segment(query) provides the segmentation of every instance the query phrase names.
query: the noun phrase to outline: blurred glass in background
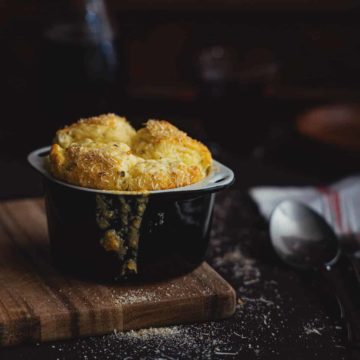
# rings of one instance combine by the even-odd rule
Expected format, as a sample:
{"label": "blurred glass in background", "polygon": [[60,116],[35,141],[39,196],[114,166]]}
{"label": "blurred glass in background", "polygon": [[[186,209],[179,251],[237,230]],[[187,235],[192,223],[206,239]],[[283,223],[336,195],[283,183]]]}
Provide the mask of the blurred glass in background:
{"label": "blurred glass in background", "polygon": [[125,101],[127,71],[116,36],[109,18],[105,4],[103,0],[80,0],[62,2],[62,12],[44,31],[44,44],[42,60],[44,101],[48,116],[52,123],[52,127],[66,124],[80,118],[118,110]]}

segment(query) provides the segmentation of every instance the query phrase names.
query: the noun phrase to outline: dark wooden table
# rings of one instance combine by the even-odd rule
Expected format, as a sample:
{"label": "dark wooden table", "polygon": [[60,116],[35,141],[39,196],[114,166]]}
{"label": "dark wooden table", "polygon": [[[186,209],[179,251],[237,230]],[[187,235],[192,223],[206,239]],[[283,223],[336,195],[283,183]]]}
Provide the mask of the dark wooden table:
{"label": "dark wooden table", "polygon": [[[269,244],[267,224],[260,215],[256,206],[248,196],[247,189],[251,186],[262,184],[294,185],[318,183],[345,175],[340,171],[313,171],[315,167],[305,169],[298,164],[292,165],[285,161],[275,161],[273,155],[268,157],[266,147],[257,149],[245,156],[226,155],[215,146],[214,150],[218,157],[236,170],[237,182],[233,188],[218,195],[216,204],[211,247],[207,261],[235,287],[238,297],[237,312],[232,318],[217,322],[179,326],[165,330],[163,334],[117,334],[51,343],[19,346],[0,350],[0,359],[8,360],[17,359],[144,359],[229,359],[233,358],[250,359],[360,359],[360,352],[355,354],[346,348],[345,331],[341,324],[339,310],[335,300],[315,274],[300,274],[282,264],[276,257]],[[24,161],[19,158],[14,160],[2,159],[1,164],[3,170],[0,179],[0,198],[7,198],[39,195],[41,191],[38,177],[27,166]]]}

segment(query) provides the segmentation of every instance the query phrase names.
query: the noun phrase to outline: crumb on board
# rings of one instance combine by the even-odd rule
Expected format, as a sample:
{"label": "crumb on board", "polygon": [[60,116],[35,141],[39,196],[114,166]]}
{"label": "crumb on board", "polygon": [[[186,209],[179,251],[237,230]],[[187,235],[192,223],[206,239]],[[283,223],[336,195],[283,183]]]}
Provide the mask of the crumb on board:
{"label": "crumb on board", "polygon": [[147,340],[151,339],[155,337],[170,337],[176,335],[177,335],[181,332],[177,326],[173,326],[171,327],[153,327],[137,330],[132,330],[124,332],[119,332],[115,330],[114,331],[114,335],[120,338],[134,338],[143,340]]}

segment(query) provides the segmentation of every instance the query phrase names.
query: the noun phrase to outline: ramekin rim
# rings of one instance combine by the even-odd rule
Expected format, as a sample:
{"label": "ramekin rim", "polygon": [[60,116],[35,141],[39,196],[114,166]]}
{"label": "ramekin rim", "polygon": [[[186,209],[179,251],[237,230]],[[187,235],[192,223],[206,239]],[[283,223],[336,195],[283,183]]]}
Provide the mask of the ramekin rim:
{"label": "ramekin rim", "polygon": [[49,180],[69,188],[94,193],[114,195],[150,195],[171,194],[184,192],[203,191],[209,191],[214,192],[230,186],[234,181],[235,176],[231,169],[219,162],[213,159],[213,163],[209,174],[203,179],[193,184],[175,188],[161,190],[143,191],[128,191],[106,190],[97,189],[93,188],[89,188],[71,184],[57,179],[50,174],[46,169],[43,162],[43,159],[46,153],[50,151],[50,145],[36,149],[28,154],[27,159],[30,165],[43,176]]}

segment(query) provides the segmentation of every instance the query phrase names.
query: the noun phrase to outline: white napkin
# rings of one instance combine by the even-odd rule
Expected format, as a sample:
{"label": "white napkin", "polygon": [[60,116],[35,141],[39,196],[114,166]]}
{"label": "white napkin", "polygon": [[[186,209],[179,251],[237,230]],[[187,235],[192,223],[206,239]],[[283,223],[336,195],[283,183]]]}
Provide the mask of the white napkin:
{"label": "white napkin", "polygon": [[355,238],[360,244],[360,176],[352,176],[326,187],[258,187],[250,189],[250,194],[254,201],[258,204],[260,211],[266,219],[269,219],[272,211],[281,201],[288,199],[296,200],[306,204],[325,217],[328,222],[340,237]]}

